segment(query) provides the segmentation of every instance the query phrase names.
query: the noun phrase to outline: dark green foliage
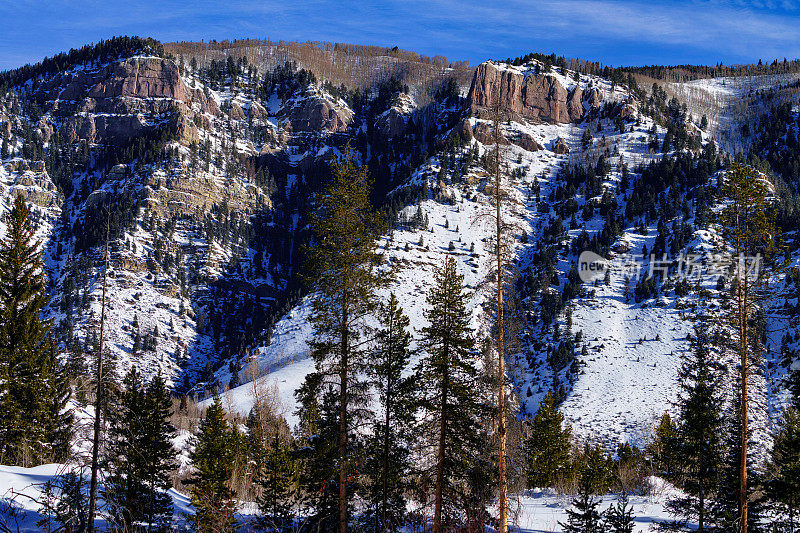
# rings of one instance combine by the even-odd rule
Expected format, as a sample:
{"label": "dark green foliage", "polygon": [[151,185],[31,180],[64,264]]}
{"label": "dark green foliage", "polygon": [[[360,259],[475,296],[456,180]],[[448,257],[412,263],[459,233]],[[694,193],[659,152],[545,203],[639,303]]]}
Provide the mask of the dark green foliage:
{"label": "dark green foliage", "polygon": [[783,514],[787,531],[794,531],[798,520],[797,514],[800,507],[800,415],[795,407],[791,406],[785,410],[774,439],[771,455],[767,469],[767,481],[766,486],[769,494],[779,512]]}
{"label": "dark green foliage", "polygon": [[5,71],[0,73],[0,88],[4,87],[8,88],[20,85],[26,81],[37,77],[51,75],[68,69],[73,66],[92,61],[103,63],[107,61],[139,54],[147,54],[164,55],[163,46],[156,39],[121,36],[105,40],[101,40],[96,44],[86,45],[78,49],[72,49],[66,53],[62,52],[50,58],[46,58],[39,63],[26,65],[12,70]]}
{"label": "dark green foliage", "polygon": [[291,529],[293,517],[293,509],[296,488],[295,477],[297,465],[293,459],[290,446],[286,439],[282,438],[279,431],[275,431],[274,436],[267,449],[262,462],[259,466],[259,473],[256,481],[261,488],[261,494],[257,501],[260,513],[257,523],[259,530],[275,532],[281,532]]}
{"label": "dark green foliage", "polygon": [[146,524],[148,531],[169,531],[172,524],[172,499],[166,492],[171,486],[170,474],[176,466],[176,454],[170,441],[176,433],[169,420],[171,413],[171,399],[162,376],[158,375],[146,386],[136,369],[132,368],[126,376],[121,389],[112,403],[115,408],[109,409],[109,427],[106,449],[105,469],[108,473],[105,482],[105,498],[114,527],[127,531],[135,524]]}
{"label": "dark green foliage", "polygon": [[402,375],[409,365],[411,353],[411,336],[409,332],[409,319],[403,312],[395,295],[391,293],[388,302],[380,307],[380,329],[377,334],[377,343],[371,359],[370,374],[378,395],[378,414],[373,425],[373,433],[368,443],[368,456],[366,462],[366,470],[369,474],[365,489],[368,506],[364,519],[372,524],[367,527],[383,531],[395,531],[402,527],[406,511],[405,493],[409,488],[409,476],[412,469],[410,452],[414,437],[413,426],[415,421],[417,393],[416,375]]}
{"label": "dark green foliage", "polygon": [[623,491],[616,503],[612,505],[605,511],[604,515],[605,533],[633,533],[634,523],[633,509],[629,502],[628,493]]}
{"label": "dark green foliage", "polygon": [[527,424],[528,433],[523,443],[523,451],[525,455],[527,487],[552,487],[561,479],[570,474],[571,464],[571,432],[569,428],[564,426],[564,418],[555,405],[554,398],[547,394],[535,416]]}
{"label": "dark green foliage", "polygon": [[681,394],[679,403],[680,415],[678,427],[671,445],[672,451],[679,460],[680,469],[677,477],[686,495],[669,501],[667,507],[679,525],[689,520],[696,521],[701,532],[714,523],[713,510],[723,459],[723,438],[725,426],[720,407],[723,402],[722,368],[711,350],[711,342],[703,325],[695,328],[692,353],[685,357],[678,376]]}
{"label": "dark green foliage", "polygon": [[671,481],[675,481],[679,464],[679,458],[677,457],[673,446],[677,435],[677,424],[673,422],[668,412],[664,413],[661,418],[655,432],[655,437],[648,447],[647,452],[648,456],[652,462],[655,471],[660,475]]}
{"label": "dark green foliage", "polygon": [[0,245],[0,463],[31,466],[59,458],[58,448],[65,454],[71,429],[71,417],[60,414],[69,397],[66,379],[62,379],[51,334],[50,324],[41,320],[40,315],[49,298],[45,293],[45,280],[39,244],[34,238],[35,230],[27,207],[21,196],[17,196],[7,220],[8,228],[6,237]]}
{"label": "dark green foliage", "polygon": [[43,518],[36,523],[38,527],[45,531],[59,531],[65,533],[81,533],[86,531],[86,522],[88,502],[87,497],[87,482],[80,476],[71,472],[66,474],[57,476],[45,482],[42,488],[43,493],[39,513]]}
{"label": "dark green foliage", "polygon": [[578,494],[572,503],[572,507],[566,510],[567,518],[567,523],[559,523],[565,533],[603,533],[604,531],[601,520],[601,515],[597,508],[599,504],[599,500],[595,498],[593,488],[592,490],[593,482],[585,472],[581,479]]}
{"label": "dark green foliage", "polygon": [[[741,519],[741,513],[739,502],[741,451],[741,422],[740,398],[736,398],[728,407],[723,415],[726,421],[723,436],[723,463],[721,468],[715,512],[717,521],[716,526],[725,530],[737,530]],[[761,532],[765,509],[764,493],[761,486],[762,474],[754,468],[755,462],[753,457],[752,434],[748,431],[748,532]],[[734,390],[741,391],[737,383]]]}
{"label": "dark green foliage", "polygon": [[[481,457],[487,448],[482,435],[481,420],[488,408],[481,401],[486,388],[479,375],[467,304],[469,295],[464,291],[463,277],[457,273],[455,260],[449,256],[434,274],[434,285],[428,294],[426,315],[429,325],[422,330],[422,346],[425,352],[418,369],[422,394],[422,406],[427,414],[420,433],[434,440],[423,444],[434,449],[435,463],[427,473],[434,487],[434,500],[441,502],[441,515],[437,517],[443,526],[451,527],[471,512],[479,514],[475,507],[489,503],[483,501],[482,487],[468,482],[476,480],[472,476],[486,466],[481,463]],[[489,473],[483,472],[482,482],[489,483],[492,478]],[[465,509],[464,501],[471,501],[474,507]]]}
{"label": "dark green foliage", "polygon": [[323,375],[313,372],[307,375],[302,385],[295,393],[299,406],[298,462],[300,470],[300,490],[299,497],[302,504],[308,511],[308,516],[305,522],[310,528],[317,527],[324,531],[335,529],[338,510],[338,442],[339,420],[335,393],[332,386],[323,384]]}
{"label": "dark green foliage", "polygon": [[574,467],[578,470],[581,482],[587,484],[589,489],[592,494],[603,494],[609,491],[614,483],[616,478],[615,473],[615,463],[611,456],[598,444],[593,445],[586,443],[581,451],[577,454]]}
{"label": "dark green foliage", "polygon": [[231,488],[231,481],[236,465],[235,448],[236,430],[228,426],[220,398],[216,397],[213,404],[209,407],[199,429],[191,459],[195,471],[187,482],[190,486],[191,500],[196,512],[190,519],[196,531],[222,533],[227,532],[234,533],[237,529],[237,522],[235,517],[236,505]]}
{"label": "dark green foliage", "polygon": [[314,337],[310,345],[318,372],[336,377],[339,431],[336,439],[339,449],[337,464],[339,470],[340,520],[346,519],[349,496],[346,485],[355,482],[356,455],[350,437],[352,430],[368,417],[367,402],[367,383],[359,378],[367,368],[363,339],[368,329],[366,319],[374,312],[376,305],[374,291],[388,279],[376,270],[383,260],[375,241],[385,228],[383,216],[374,210],[369,200],[370,182],[366,167],[356,165],[350,153],[347,158],[332,165],[333,174],[331,184],[317,197],[318,209],[310,216],[314,237],[314,246],[308,250],[309,264],[316,291],[312,304],[311,322],[314,328]]}

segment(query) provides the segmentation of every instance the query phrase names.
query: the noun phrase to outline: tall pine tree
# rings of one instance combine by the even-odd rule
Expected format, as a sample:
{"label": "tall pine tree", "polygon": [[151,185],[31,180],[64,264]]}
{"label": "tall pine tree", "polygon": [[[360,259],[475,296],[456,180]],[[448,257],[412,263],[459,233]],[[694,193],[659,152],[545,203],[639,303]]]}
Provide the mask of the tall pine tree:
{"label": "tall pine tree", "polygon": [[564,426],[564,417],[556,408],[553,396],[548,394],[542,402],[537,413],[532,420],[526,424],[528,432],[523,444],[523,451],[525,455],[527,483],[529,487],[552,487],[561,478],[569,474],[571,466],[570,454],[572,444],[570,428]]}
{"label": "tall pine tree", "polygon": [[375,239],[382,234],[385,224],[382,216],[374,210],[369,199],[371,184],[366,167],[358,166],[349,153],[345,160],[332,163],[332,183],[317,197],[318,207],[311,217],[315,245],[308,251],[312,282],[316,290],[312,303],[311,321],[314,327],[314,337],[311,347],[318,373],[335,378],[338,389],[338,510],[339,532],[346,533],[349,520],[349,503],[353,494],[348,496],[348,487],[355,479],[353,447],[349,441],[352,430],[363,417],[366,403],[366,384],[358,379],[366,368],[363,346],[363,337],[367,327],[366,319],[374,312],[376,305],[374,291],[386,279],[377,270],[382,261]]}
{"label": "tall pine tree", "polygon": [[[739,376],[738,387],[739,413],[736,418],[739,429],[738,458],[738,517],[735,521],[740,533],[747,533],[750,524],[755,522],[748,517],[750,502],[748,475],[751,469],[749,465],[748,441],[750,437],[749,423],[750,419],[749,406],[750,394],[748,390],[751,369],[756,367],[758,352],[761,348],[758,335],[751,326],[759,309],[764,284],[768,278],[767,266],[779,247],[776,237],[775,217],[768,198],[771,194],[765,179],[751,167],[734,163],[721,181],[721,192],[726,204],[718,216],[723,238],[733,254],[735,262],[732,301],[728,315],[729,323],[736,331]],[[761,257],[761,261],[754,262],[755,257]]]}
{"label": "tall pine tree", "polygon": [[195,515],[191,517],[195,530],[202,533],[234,533],[237,529],[237,521],[235,517],[236,505],[231,487],[231,480],[236,466],[234,429],[228,426],[220,398],[216,397],[213,403],[207,410],[196,438],[195,448],[190,457],[195,471],[187,482],[191,487],[191,502],[195,509]]}
{"label": "tall pine tree", "polygon": [[146,386],[139,372],[133,367],[124,379],[122,388],[114,402],[116,408],[109,411],[109,427],[106,445],[106,468],[105,496],[112,522],[123,531],[130,531],[134,524],[146,525],[148,531],[171,531],[173,510],[171,497],[166,493],[171,486],[170,474],[177,465],[175,452],[170,439],[177,433],[170,422],[171,410],[171,399],[162,376],[158,375]]}
{"label": "tall pine tree", "polygon": [[43,321],[40,315],[48,300],[45,291],[45,277],[39,246],[29,211],[21,196],[16,196],[12,209],[7,218],[7,235],[0,243],[0,463],[30,466],[57,458],[55,448],[68,449],[71,419],[61,414],[68,398],[67,380],[61,378],[49,322]]}
{"label": "tall pine tree", "polygon": [[679,402],[680,416],[676,434],[671,446],[676,456],[680,458],[680,478],[684,496],[669,501],[667,507],[676,518],[668,527],[672,529],[685,528],[688,520],[697,521],[698,531],[705,531],[715,522],[710,515],[714,505],[723,459],[723,439],[725,424],[720,407],[724,400],[722,392],[722,368],[712,352],[710,340],[703,326],[695,328],[693,350],[685,357],[678,375],[681,394]]}
{"label": "tall pine tree", "polygon": [[313,372],[307,375],[302,385],[295,393],[299,406],[298,463],[300,467],[299,478],[300,491],[298,495],[302,505],[307,511],[306,526],[322,531],[335,531],[338,526],[338,470],[337,466],[338,448],[338,423],[337,394],[334,386],[324,384],[323,375]]}
{"label": "tall pine tree", "polygon": [[373,426],[373,432],[369,441],[367,471],[371,473],[366,492],[369,509],[366,515],[374,530],[387,531],[396,531],[402,526],[406,507],[406,499],[404,493],[408,487],[408,479],[411,471],[410,454],[416,410],[416,376],[403,374],[410,362],[411,352],[411,336],[408,330],[410,322],[403,312],[395,295],[391,293],[388,302],[382,306],[379,315],[381,328],[378,332],[376,347],[372,355],[370,371],[378,397],[379,413]]}
{"label": "tall pine tree", "polygon": [[795,531],[799,521],[797,514],[800,507],[800,414],[795,406],[788,406],[784,412],[774,439],[771,455],[767,469],[768,477],[767,487],[769,494],[779,513],[785,516],[784,524],[787,531]]}
{"label": "tall pine tree", "polygon": [[475,466],[474,459],[481,455],[481,447],[487,443],[481,438],[481,419],[487,408],[481,401],[481,395],[486,385],[481,383],[467,307],[468,295],[464,290],[463,276],[457,273],[455,260],[450,256],[434,273],[434,284],[427,296],[428,308],[425,315],[429,323],[422,331],[425,354],[420,363],[419,374],[423,392],[422,405],[427,414],[423,433],[435,437],[433,462],[434,508],[434,533],[440,533],[456,525],[464,508],[463,485],[469,478]]}
{"label": "tall pine tree", "polygon": [[257,527],[261,530],[273,532],[283,532],[291,529],[293,517],[293,508],[295,500],[296,481],[295,476],[296,466],[289,443],[281,435],[279,431],[275,431],[274,436],[267,450],[262,463],[259,467],[257,482],[262,491],[257,502],[259,506],[260,515],[257,521]]}

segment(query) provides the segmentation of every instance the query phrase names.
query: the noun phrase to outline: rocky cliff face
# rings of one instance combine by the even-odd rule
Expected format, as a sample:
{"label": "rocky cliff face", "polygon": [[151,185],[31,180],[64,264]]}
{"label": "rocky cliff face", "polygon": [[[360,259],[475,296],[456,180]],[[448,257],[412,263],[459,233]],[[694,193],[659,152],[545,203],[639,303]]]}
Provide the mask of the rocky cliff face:
{"label": "rocky cliff face", "polygon": [[[538,73],[538,66],[531,69],[516,68],[505,65],[496,65],[491,62],[484,62],[476,70],[468,96],[468,103],[472,114],[481,118],[490,118],[493,108],[498,104],[505,119],[525,120],[537,123],[568,123],[580,121],[586,115],[585,100],[586,93],[578,82],[568,91],[556,75]],[[589,109],[600,107],[594,100],[590,100]],[[598,91],[592,90],[587,94],[591,98],[596,98]]]}
{"label": "rocky cliff face", "polygon": [[[36,209],[52,290],[49,312],[62,350],[77,349],[90,353],[99,322],[103,242],[109,221],[111,254],[106,328],[107,342],[121,373],[134,364],[147,374],[163,373],[185,388],[209,383],[222,365],[245,359],[250,348],[270,336],[272,324],[299,292],[296,274],[303,258],[299,250],[308,237],[308,218],[314,196],[329,178],[329,162],[349,144],[361,153],[383,191],[396,186],[429,146],[415,137],[426,127],[443,132],[453,129],[462,109],[428,109],[430,120],[410,133],[405,130],[419,111],[411,98],[394,88],[370,95],[357,115],[349,106],[347,92],[330,91],[283,70],[280,88],[264,94],[264,77],[242,69],[232,76],[209,68],[178,68],[179,60],[139,56],[122,59],[88,61],[32,80],[28,87],[0,96],[0,137],[7,136],[10,154],[0,162],[0,216],[13,196],[20,193]],[[27,108],[40,111],[28,117]]]}
{"label": "rocky cliff face", "polygon": [[290,101],[281,112],[281,117],[285,126],[293,132],[319,132],[340,133],[345,132],[353,117],[352,111],[341,102],[337,102],[320,91],[312,90],[309,95]]}
{"label": "rocky cliff face", "polygon": [[63,135],[68,142],[83,140],[93,143],[122,144],[148,130],[156,129],[167,115],[177,137],[187,145],[197,140],[196,131],[189,124],[203,115],[205,120],[219,115],[219,107],[201,89],[189,87],[181,77],[177,66],[172,60],[153,57],[132,57],[95,69],[77,69],[56,75],[37,87],[36,96],[46,110],[64,121]]}

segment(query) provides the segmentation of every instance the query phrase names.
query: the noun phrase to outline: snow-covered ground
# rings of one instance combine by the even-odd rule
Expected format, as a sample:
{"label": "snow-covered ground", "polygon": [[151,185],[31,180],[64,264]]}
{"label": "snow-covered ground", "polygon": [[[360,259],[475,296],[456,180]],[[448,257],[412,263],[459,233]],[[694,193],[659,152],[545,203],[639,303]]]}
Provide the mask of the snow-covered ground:
{"label": "snow-covered ground", "polygon": [[[79,475],[79,472],[59,464],[46,464],[31,468],[16,467],[0,465],[0,530],[16,533],[39,532],[47,530],[45,525],[38,523],[45,517],[42,513],[43,505],[47,498],[46,482],[56,483],[58,477],[73,472]],[[185,527],[186,523],[185,515],[193,513],[189,497],[171,488],[168,493],[172,499],[174,512],[174,524],[178,527]],[[103,531],[107,525],[99,514],[96,525]],[[89,474],[84,472],[85,478]]]}
{"label": "snow-covered ground", "polygon": [[[40,532],[44,528],[37,523],[42,519],[42,503],[45,498],[45,483],[69,472],[62,464],[47,464],[32,468],[0,466],[0,531],[5,525],[14,533]],[[556,493],[551,490],[530,490],[520,495],[512,495],[509,500],[510,520],[513,528],[522,533],[545,533],[563,531],[558,522],[567,522],[566,510],[571,506],[572,497]],[[650,531],[653,524],[670,518],[664,507],[667,500],[677,494],[676,489],[657,478],[650,478],[651,489],[650,494],[645,496],[635,495],[629,496],[635,518],[635,533]],[[186,516],[194,513],[188,496],[175,490],[169,489],[174,509],[174,524],[182,530],[186,527]],[[252,517],[253,510],[251,505],[244,505],[240,511],[239,520],[243,524],[242,531],[249,531],[247,524]],[[598,510],[602,512],[617,501],[619,495],[609,494],[599,497]],[[105,530],[107,525],[99,515],[97,523],[100,530]]]}

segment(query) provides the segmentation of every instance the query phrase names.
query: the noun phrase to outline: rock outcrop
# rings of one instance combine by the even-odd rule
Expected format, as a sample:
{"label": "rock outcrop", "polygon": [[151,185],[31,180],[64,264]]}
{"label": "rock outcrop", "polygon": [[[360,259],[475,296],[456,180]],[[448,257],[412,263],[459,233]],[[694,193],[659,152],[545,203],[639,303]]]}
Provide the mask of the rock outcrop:
{"label": "rock outcrop", "polygon": [[19,195],[28,203],[47,209],[56,209],[60,208],[61,198],[57,188],[53,183],[46,170],[44,161],[30,161],[22,159],[15,159],[5,163],[0,171],[0,194],[9,198]]}
{"label": "rock outcrop", "polygon": [[[473,134],[474,138],[483,144],[490,145],[495,143],[495,136],[493,127],[490,123],[482,122],[478,122],[473,129]],[[499,135],[499,140],[500,144],[509,144],[502,132]]]}
{"label": "rock outcrop", "polygon": [[400,136],[404,134],[409,122],[411,113],[416,109],[416,104],[410,96],[401,92],[395,98],[392,107],[377,117],[375,124],[378,130],[384,137],[391,138]]}
{"label": "rock outcrop", "polygon": [[539,143],[529,134],[521,131],[518,135],[511,139],[512,143],[528,151],[539,151],[543,149],[543,146]]}
{"label": "rock outcrop", "polygon": [[[169,126],[180,128],[174,131],[179,139],[188,144],[197,138],[196,128],[191,122],[198,116],[201,122],[208,122],[204,115],[219,116],[219,109],[215,101],[207,97],[203,90],[187,86],[181,77],[178,68],[172,60],[153,57],[133,57],[93,70],[79,70],[57,74],[40,85],[36,92],[45,103],[45,110],[55,116],[68,117],[63,123],[60,133],[71,142],[79,139],[94,143],[123,143],[139,135],[147,128],[158,128],[163,122],[159,117],[170,115]],[[49,138],[53,131],[40,127],[40,136]]]}
{"label": "rock outcrop", "polygon": [[571,93],[567,105],[567,111],[571,122],[576,122],[582,119],[584,115],[583,96],[583,91],[580,86],[576,86]]}
{"label": "rock outcrop", "polygon": [[334,102],[322,95],[317,95],[292,101],[282,112],[282,118],[286,127],[294,132],[323,132],[338,133],[346,131],[353,117],[352,111],[348,108]]}
{"label": "rock outcrop", "polygon": [[84,114],[70,117],[64,124],[60,131],[63,138],[70,142],[74,142],[78,140],[85,140],[91,143],[102,142],[121,144],[142,133],[146,126],[140,115],[92,115]]}
{"label": "rock outcrop", "polygon": [[408,116],[395,107],[394,106],[377,118],[376,126],[382,135],[388,138],[396,137],[401,135],[406,131]]}
{"label": "rock outcrop", "polygon": [[562,155],[569,153],[570,149],[565,139],[561,137],[559,137],[554,141],[552,150],[555,154]]}
{"label": "rock outcrop", "polygon": [[557,123],[567,123],[577,119],[571,117],[567,103],[568,97],[567,91],[555,77],[547,74],[530,74],[526,76],[519,72],[499,67],[490,62],[484,62],[476,70],[468,96],[468,101],[472,115],[488,118],[494,105],[498,102],[504,119],[526,119],[534,122]]}
{"label": "rock outcrop", "polygon": [[602,94],[600,89],[596,87],[592,87],[586,92],[585,99],[590,110],[593,111],[599,110],[602,104]]}

